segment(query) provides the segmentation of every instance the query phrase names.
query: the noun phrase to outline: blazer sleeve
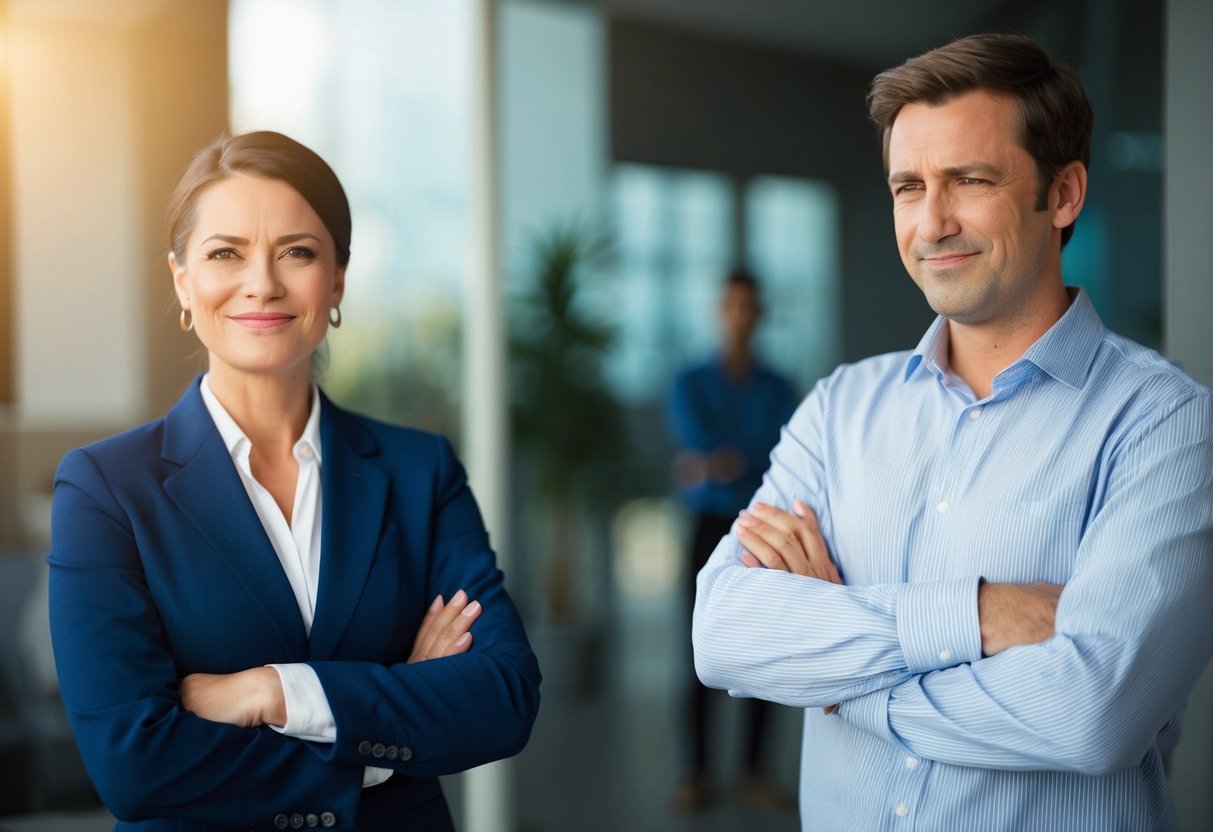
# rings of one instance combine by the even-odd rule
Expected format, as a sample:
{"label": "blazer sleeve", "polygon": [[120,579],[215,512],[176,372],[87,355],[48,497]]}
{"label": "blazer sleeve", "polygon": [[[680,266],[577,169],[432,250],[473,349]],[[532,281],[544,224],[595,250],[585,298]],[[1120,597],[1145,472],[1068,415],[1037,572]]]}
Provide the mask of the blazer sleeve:
{"label": "blazer sleeve", "polygon": [[118,819],[128,821],[169,818],[259,829],[275,829],[275,815],[297,813],[324,816],[340,828],[353,824],[362,786],[363,765],[321,760],[306,743],[266,728],[246,729],[202,719],[182,708],[176,667],[142,568],[137,538],[130,517],[114,497],[103,472],[86,450],[75,450],[64,459],[56,475],[50,565],[50,624],[62,696],[85,763],[103,802]]}
{"label": "blazer sleeve", "polygon": [[538,710],[540,672],[516,609],[507,594],[465,473],[445,438],[435,437],[438,446],[427,599],[441,593],[447,598],[461,587],[484,608],[472,628],[474,643],[467,653],[412,664],[339,661],[311,662],[327,695],[338,730],[335,744],[313,748],[321,756],[341,763],[389,767],[412,776],[432,776],[458,772],[518,753],[525,746]]}

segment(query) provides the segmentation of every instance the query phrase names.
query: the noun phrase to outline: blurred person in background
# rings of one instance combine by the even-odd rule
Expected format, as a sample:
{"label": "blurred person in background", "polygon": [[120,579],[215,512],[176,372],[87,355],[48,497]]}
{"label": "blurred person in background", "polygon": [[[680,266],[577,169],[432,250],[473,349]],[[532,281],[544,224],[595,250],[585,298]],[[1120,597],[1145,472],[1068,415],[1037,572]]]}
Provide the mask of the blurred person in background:
{"label": "blurred person in background", "polygon": [[329,326],[338,327],[351,234],[350,208],[336,175],[316,153],[279,133],[257,132],[222,139],[195,156],[171,200],[169,263],[183,330],[194,332],[208,353],[208,367],[164,418],[67,454],[57,472],[53,510],[50,597],[52,635],[62,694],[89,773],[120,829],[454,829],[437,777],[518,753],[526,742],[538,709],[540,671],[508,594],[464,473],[445,438],[370,420],[333,405],[312,379],[313,357]]}
{"label": "blurred person in background", "polygon": [[817,385],[787,425],[761,489],[701,572],[693,629],[697,669],[707,684],[806,708],[800,801],[803,829],[1062,830],[1175,830],[1177,821],[1164,773],[1164,757],[1178,743],[1186,702],[1213,648],[1213,393],[1153,351],[1106,330],[1086,292],[1063,282],[1061,252],[1085,203],[1093,114],[1081,82],[1027,37],[980,34],[958,40],[877,75],[869,94],[870,114],[881,132],[897,244],[906,268],[938,315],[915,349],[844,365]]}
{"label": "blurred person in background", "polygon": [[[759,485],[771,450],[797,402],[791,386],[784,378],[761,365],[754,354],[753,339],[762,316],[759,285],[751,274],[737,269],[726,277],[718,301],[719,352],[680,373],[672,386],[668,418],[680,450],[674,461],[674,473],[680,496],[692,513],[692,538],[685,584],[688,615],[695,600],[695,577]],[[690,813],[709,805],[715,798],[709,774],[708,747],[709,697],[713,695],[695,676],[690,665],[682,707],[686,712],[687,777],[674,795],[674,807]],[[792,808],[792,798],[763,772],[762,761],[772,704],[757,698],[745,701],[746,730],[744,772],[736,793],[739,800],[750,807],[775,810]]]}

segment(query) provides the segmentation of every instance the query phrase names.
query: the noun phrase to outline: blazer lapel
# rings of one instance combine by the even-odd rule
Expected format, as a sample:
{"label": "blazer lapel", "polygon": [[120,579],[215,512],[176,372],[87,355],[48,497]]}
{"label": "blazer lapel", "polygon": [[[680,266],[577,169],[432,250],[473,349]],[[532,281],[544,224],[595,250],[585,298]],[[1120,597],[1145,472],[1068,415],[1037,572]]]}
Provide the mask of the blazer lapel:
{"label": "blazer lapel", "polygon": [[249,499],[238,473],[199,392],[199,380],[195,379],[190,389],[165,417],[164,457],[183,466],[165,479],[164,487],[167,494],[262,608],[278,633],[288,656],[303,658],[306,654],[306,632],[296,599],[276,554]]}
{"label": "blazer lapel", "polygon": [[333,657],[357,607],[372,565],[382,530],[389,486],[389,476],[373,459],[379,452],[374,438],[358,420],[335,406],[321,393],[322,491],[322,546],[317,604],[309,641],[309,657],[323,661]]}

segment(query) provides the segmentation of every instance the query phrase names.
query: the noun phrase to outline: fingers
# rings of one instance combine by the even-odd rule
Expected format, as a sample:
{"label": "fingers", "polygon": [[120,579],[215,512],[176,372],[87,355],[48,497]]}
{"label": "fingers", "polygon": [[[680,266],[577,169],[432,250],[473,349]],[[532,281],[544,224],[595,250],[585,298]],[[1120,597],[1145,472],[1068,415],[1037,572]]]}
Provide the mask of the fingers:
{"label": "fingers", "polygon": [[738,538],[759,563],[768,567],[803,575],[838,584],[842,583],[841,575],[831,559],[815,515],[811,508],[801,501],[794,500],[791,513],[765,503],[756,503],[740,515],[735,528]]}
{"label": "fingers", "polygon": [[736,535],[746,550],[768,568],[799,574],[807,574],[807,558],[795,537],[786,535],[754,517],[743,512],[735,527]]}
{"label": "fingers", "polygon": [[422,621],[415,639],[413,650],[409,658],[409,663],[447,656],[465,652],[472,646],[472,636],[469,629],[483,611],[478,601],[469,601],[467,594],[461,588],[445,605],[441,595],[434,600]]}

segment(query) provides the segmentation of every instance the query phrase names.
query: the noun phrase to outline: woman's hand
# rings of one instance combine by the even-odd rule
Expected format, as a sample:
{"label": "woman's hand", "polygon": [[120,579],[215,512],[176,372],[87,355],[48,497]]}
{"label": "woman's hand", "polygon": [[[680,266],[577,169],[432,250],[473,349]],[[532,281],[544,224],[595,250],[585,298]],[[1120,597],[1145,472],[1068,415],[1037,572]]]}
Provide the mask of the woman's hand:
{"label": "woman's hand", "polygon": [[463,653],[470,649],[473,639],[470,628],[483,609],[477,600],[469,602],[467,595],[461,588],[447,604],[441,595],[437,596],[429,609],[420,626],[408,663],[413,663]]}
{"label": "woman's hand", "polygon": [[231,674],[217,674],[195,673],[187,676],[181,681],[180,692],[183,707],[204,719],[249,728],[270,725],[283,726],[286,721],[286,706],[280,676],[273,667],[258,667]]}
{"label": "woman's hand", "polygon": [[794,500],[792,513],[761,503],[755,503],[748,511],[742,510],[737,521],[736,533],[745,550],[741,557],[743,564],[752,568],[760,565],[837,584],[843,583],[840,575],[830,556],[813,511],[801,501]]}

